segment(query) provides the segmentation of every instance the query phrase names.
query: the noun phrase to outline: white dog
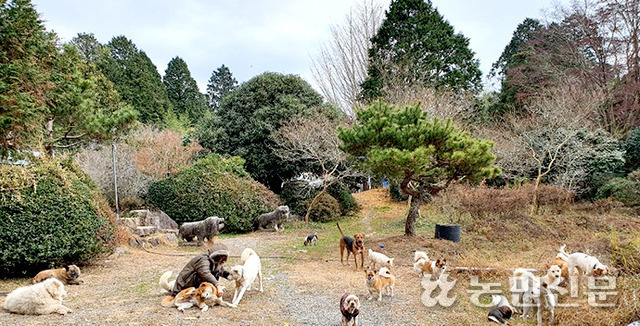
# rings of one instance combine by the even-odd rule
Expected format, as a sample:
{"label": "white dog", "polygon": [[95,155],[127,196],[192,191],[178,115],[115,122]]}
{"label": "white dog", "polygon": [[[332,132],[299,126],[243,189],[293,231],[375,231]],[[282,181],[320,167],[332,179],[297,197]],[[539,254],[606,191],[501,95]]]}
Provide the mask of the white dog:
{"label": "white dog", "polygon": [[253,282],[255,281],[256,277],[259,277],[260,285],[260,292],[263,292],[261,264],[260,258],[255,251],[247,247],[242,253],[241,258],[241,263],[244,265],[237,265],[232,267],[231,272],[231,277],[236,281],[236,286],[232,303],[233,305],[237,305],[242,298],[245,291],[250,289]]}
{"label": "white dog", "polygon": [[[537,325],[542,325],[542,313],[544,309],[550,312],[550,323],[553,324],[554,320],[554,309],[556,305],[556,300],[554,295],[549,288],[553,283],[554,287],[559,282],[561,270],[557,265],[552,265],[547,274],[542,279],[536,276],[526,269],[520,268],[515,269],[511,286],[511,290],[514,301],[514,305],[522,307],[522,319],[527,317],[532,313],[536,313]],[[547,281],[554,280],[549,284]]]}
{"label": "white dog", "polygon": [[609,275],[609,268],[605,265],[600,262],[596,257],[590,256],[583,253],[578,252],[570,254],[566,253],[565,250],[566,245],[559,248],[559,252],[558,256],[567,262],[570,278],[574,273],[574,269],[576,268],[580,271],[582,275],[598,277],[604,277],[606,280],[606,276]]}
{"label": "white dog", "polygon": [[170,281],[168,280],[172,277],[172,272],[170,271],[165,271],[167,272],[163,273],[159,280],[159,284],[162,290],[163,290],[170,294],[172,293],[175,282],[175,279]]}
{"label": "white dog", "polygon": [[416,251],[414,254],[414,260],[413,269],[422,277],[427,274],[430,280],[434,276],[437,280],[441,280],[446,271],[446,259],[440,260],[441,259],[431,261],[425,251]]}
{"label": "white dog", "polygon": [[62,304],[63,298],[67,295],[62,282],[54,278],[50,278],[40,283],[18,288],[8,294],[4,303],[4,309],[14,313],[30,315],[41,315],[53,313],[64,315],[73,311]]}
{"label": "white dog", "polygon": [[377,265],[380,265],[380,267],[385,267],[389,268],[393,266],[393,262],[394,258],[390,258],[383,254],[378,252],[375,252],[370,249],[369,248],[368,255],[368,256],[373,268],[375,269]]}

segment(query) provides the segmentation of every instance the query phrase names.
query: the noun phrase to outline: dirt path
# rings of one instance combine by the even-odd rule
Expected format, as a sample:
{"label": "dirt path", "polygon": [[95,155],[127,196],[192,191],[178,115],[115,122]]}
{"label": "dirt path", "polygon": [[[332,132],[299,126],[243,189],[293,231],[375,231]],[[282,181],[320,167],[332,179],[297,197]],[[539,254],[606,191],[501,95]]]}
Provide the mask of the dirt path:
{"label": "dirt path", "polygon": [[[186,262],[202,249],[166,246],[151,249],[156,255],[142,250],[127,249],[82,270],[85,284],[77,286],[67,286],[68,296],[64,304],[75,311],[70,315],[23,316],[0,311],[0,325],[205,325],[340,325],[339,299],[345,291],[357,294],[362,300],[361,325],[417,325],[425,322],[423,315],[418,323],[415,314],[406,312],[415,310],[416,300],[420,294],[419,286],[405,284],[417,277],[406,268],[398,269],[398,289],[412,289],[412,291],[398,290],[395,298],[387,298],[382,302],[365,300],[364,273],[336,262],[335,257],[330,261],[299,261],[287,259],[263,258],[264,294],[254,289],[246,293],[237,309],[215,307],[203,313],[194,308],[182,314],[175,309],[163,308],[159,304],[162,298],[158,285],[159,276],[165,271],[172,270],[175,275]],[[218,240],[229,246],[232,256],[226,266],[231,266],[240,262],[238,256],[245,247],[254,248],[262,257],[282,256],[283,243],[290,241],[290,235],[267,233],[256,233]],[[28,285],[28,278],[0,281],[0,291],[9,291],[20,285]],[[224,297],[229,302],[233,295],[234,284],[224,281],[227,287]],[[0,303],[4,302],[4,297],[0,297]]]}

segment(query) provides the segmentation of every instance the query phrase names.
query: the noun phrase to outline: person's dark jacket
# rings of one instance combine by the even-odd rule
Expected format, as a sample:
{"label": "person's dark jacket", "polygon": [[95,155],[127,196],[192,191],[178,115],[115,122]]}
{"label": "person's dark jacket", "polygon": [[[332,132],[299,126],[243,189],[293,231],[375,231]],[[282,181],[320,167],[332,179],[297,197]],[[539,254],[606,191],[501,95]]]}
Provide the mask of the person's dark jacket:
{"label": "person's dark jacket", "polygon": [[215,263],[214,259],[219,256],[224,256],[228,257],[229,253],[226,246],[218,244],[210,249],[203,252],[189,261],[179,274],[176,280],[172,291],[172,295],[175,296],[182,290],[189,287],[198,287],[203,282],[209,282],[216,286],[217,286],[219,277],[229,278],[230,273],[223,268],[223,264]]}

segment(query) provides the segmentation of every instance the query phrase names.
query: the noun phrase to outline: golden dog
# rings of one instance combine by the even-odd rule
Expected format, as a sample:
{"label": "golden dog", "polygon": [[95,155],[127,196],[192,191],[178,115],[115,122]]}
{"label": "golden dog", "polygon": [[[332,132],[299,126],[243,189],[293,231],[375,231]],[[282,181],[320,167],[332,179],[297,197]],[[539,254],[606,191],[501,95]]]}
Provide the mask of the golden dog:
{"label": "golden dog", "polygon": [[72,284],[80,284],[85,282],[79,279],[81,274],[80,268],[75,265],[64,265],[64,267],[59,269],[50,269],[39,272],[34,278],[32,282],[34,284],[38,283],[50,278],[55,278],[59,280],[64,283],[71,285]]}
{"label": "golden dog", "polygon": [[211,283],[207,282],[202,282],[198,288],[191,287],[184,289],[178,293],[175,297],[167,296],[162,300],[162,306],[167,307],[176,306],[178,310],[182,312],[186,309],[193,307],[194,305],[201,309],[203,312],[209,309],[208,303],[224,305],[230,307],[235,307],[235,306],[222,300],[224,286],[215,286]]}
{"label": "golden dog", "polygon": [[381,267],[378,273],[373,269],[366,268],[364,271],[366,275],[365,283],[368,289],[369,293],[368,301],[372,299],[373,293],[378,293],[378,301],[381,301],[383,293],[386,289],[390,291],[390,296],[393,297],[393,288],[395,284],[395,278],[386,267]]}

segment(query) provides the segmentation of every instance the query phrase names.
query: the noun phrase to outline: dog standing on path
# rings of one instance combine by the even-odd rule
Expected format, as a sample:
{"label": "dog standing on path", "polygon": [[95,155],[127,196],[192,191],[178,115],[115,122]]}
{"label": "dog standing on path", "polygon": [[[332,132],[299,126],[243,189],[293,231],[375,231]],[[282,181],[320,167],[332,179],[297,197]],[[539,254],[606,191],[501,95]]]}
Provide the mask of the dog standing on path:
{"label": "dog standing on path", "polygon": [[341,263],[344,264],[343,257],[345,249],[347,250],[347,258],[346,256],[347,265],[349,265],[349,255],[353,253],[355,266],[356,271],[358,269],[357,258],[356,259],[357,254],[360,254],[361,260],[361,268],[363,268],[364,258],[364,250],[365,252],[364,242],[365,234],[361,233],[354,234],[354,237],[345,236],[340,227],[338,223],[336,223],[338,229],[341,235],[340,244]]}

